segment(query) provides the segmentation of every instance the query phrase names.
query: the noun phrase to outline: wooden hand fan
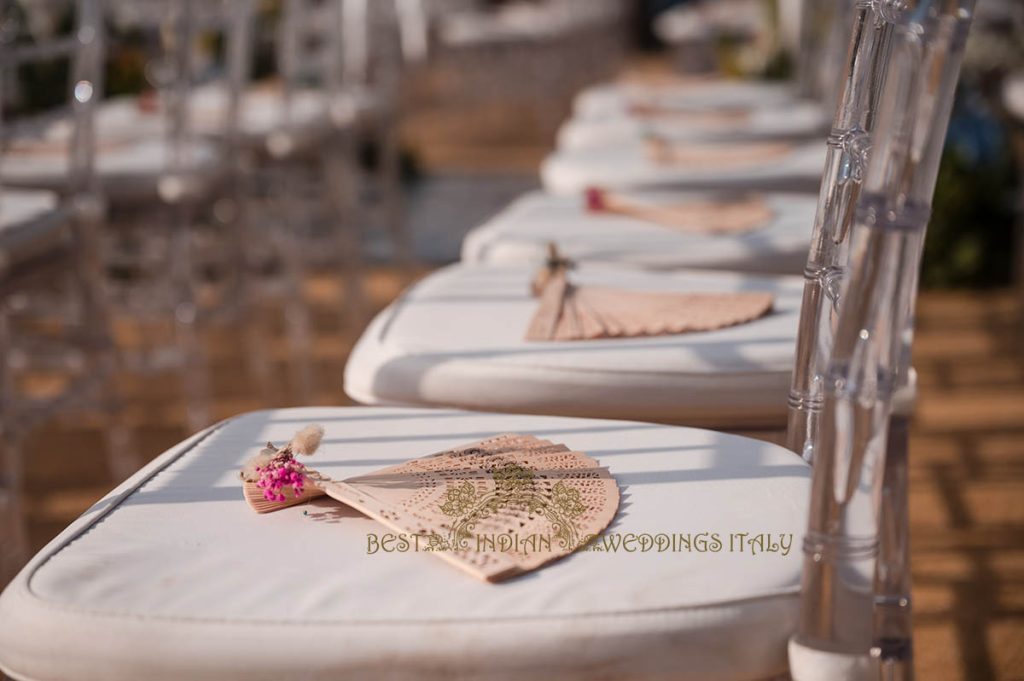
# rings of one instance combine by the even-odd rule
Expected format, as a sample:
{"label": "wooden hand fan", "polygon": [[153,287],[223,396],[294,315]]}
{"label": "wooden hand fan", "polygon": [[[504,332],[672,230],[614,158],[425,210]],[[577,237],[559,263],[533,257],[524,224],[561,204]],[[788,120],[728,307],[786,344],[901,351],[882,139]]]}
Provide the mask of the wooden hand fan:
{"label": "wooden hand fan", "polygon": [[416,542],[417,551],[428,551],[481,579],[494,582],[531,570],[574,551],[606,528],[618,510],[619,490],[608,470],[583,453],[530,435],[507,434],[415,459],[365,475],[336,482],[296,462],[292,453],[309,452],[310,435],[324,432],[317,426],[302,430],[289,444],[279,450],[269,446],[242,471],[246,499],[257,512],[269,512],[325,494],[362,512]]}
{"label": "wooden hand fan", "polygon": [[635,102],[628,107],[627,111],[630,116],[643,120],[676,123],[689,126],[698,126],[703,129],[720,131],[738,129],[750,120],[750,110],[738,108],[727,108],[706,111],[687,109],[651,102]]}
{"label": "wooden hand fan", "polygon": [[694,199],[669,203],[655,203],[645,202],[592,186],[585,191],[586,205],[589,212],[618,214],[653,223],[681,232],[712,235],[744,234],[765,225],[771,220],[773,213],[763,198],[755,193],[728,199]]}
{"label": "wooden hand fan", "polygon": [[715,143],[711,144],[672,142],[657,136],[649,136],[646,141],[649,157],[657,163],[664,165],[703,165],[715,167],[742,167],[760,164],[783,157],[792,150],[792,145],[785,142],[765,142]]}
{"label": "wooden hand fan", "polygon": [[772,308],[775,296],[766,292],[689,293],[636,291],[594,286],[576,286],[569,281],[564,268],[550,272],[538,302],[538,307],[526,332],[526,341],[562,341],[653,336],[712,330],[748,322],[767,314]]}
{"label": "wooden hand fan", "polygon": [[575,267],[575,263],[560,252],[555,242],[548,242],[547,249],[547,256],[544,265],[538,270],[530,284],[530,289],[533,296],[539,296],[543,293],[552,277],[559,272],[565,272]]}

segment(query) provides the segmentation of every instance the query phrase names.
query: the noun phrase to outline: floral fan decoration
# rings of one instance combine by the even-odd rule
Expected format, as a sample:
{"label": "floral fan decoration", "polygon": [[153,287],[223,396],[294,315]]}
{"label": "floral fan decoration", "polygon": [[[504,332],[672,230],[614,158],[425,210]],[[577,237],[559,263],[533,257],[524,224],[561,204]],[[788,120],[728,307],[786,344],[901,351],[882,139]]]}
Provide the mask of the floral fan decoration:
{"label": "floral fan decoration", "polygon": [[368,474],[335,481],[297,462],[292,454],[314,451],[324,431],[318,426],[309,426],[279,450],[270,445],[242,470],[246,499],[257,512],[270,512],[325,494],[356,509],[416,542],[417,551],[429,552],[483,580],[495,582],[536,568],[580,549],[609,525],[619,507],[619,488],[607,469],[582,452],[530,435],[506,434],[425,456]]}
{"label": "floral fan decoration", "polygon": [[569,281],[565,258],[559,257],[557,248],[551,244],[548,261],[532,282],[532,290],[540,288],[537,309],[529,324],[526,334],[526,341],[571,341],[652,336],[714,330],[752,321],[770,312],[774,303],[774,296],[768,292],[656,292],[587,285],[577,286]]}

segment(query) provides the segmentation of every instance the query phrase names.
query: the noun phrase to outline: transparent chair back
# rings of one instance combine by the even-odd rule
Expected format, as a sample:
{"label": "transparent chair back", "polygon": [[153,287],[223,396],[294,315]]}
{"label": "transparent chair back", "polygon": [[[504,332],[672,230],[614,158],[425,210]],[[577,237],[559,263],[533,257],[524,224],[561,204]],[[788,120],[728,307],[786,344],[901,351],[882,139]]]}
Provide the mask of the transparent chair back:
{"label": "transparent chair back", "polygon": [[841,80],[836,78],[836,74],[842,72],[847,54],[847,38],[854,20],[855,5],[860,4],[853,0],[803,0],[801,12],[799,46],[795,61],[797,91],[803,97],[817,101],[827,108],[835,106],[840,92]]}
{"label": "transparent chair back", "polygon": [[[107,283],[121,314],[134,325],[139,342],[125,349],[126,367],[144,374],[174,369],[182,377],[187,426],[192,432],[209,424],[209,392],[205,348],[199,330],[206,321],[227,312],[238,316],[236,293],[240,285],[237,225],[224,224],[226,211],[216,209],[229,179],[239,135],[240,94],[248,73],[238,63],[246,57],[248,0],[144,0],[107,5],[122,38],[112,45],[112,50],[141,50],[145,62],[144,75],[151,92],[140,95],[139,106],[149,111],[150,141],[158,140],[156,175],[145,195],[114,201],[111,224],[105,244],[105,257],[113,275]],[[141,34],[141,47],[128,41]]]}
{"label": "transparent chair back", "polygon": [[888,57],[894,26],[901,14],[902,0],[863,0],[854,5],[845,62],[838,80],[841,85],[832,126],[827,139],[828,147],[808,259],[804,272],[805,282],[789,401],[788,446],[807,460],[812,460],[821,402],[822,375],[830,354],[839,289],[848,259],[849,232],[867,161],[870,133],[874,127],[878,97],[885,75],[883,67]]}
{"label": "transparent chair back", "polygon": [[918,273],[927,221],[974,0],[920,0],[897,21],[889,53],[881,64],[882,84],[877,100],[876,119],[860,195],[850,220],[852,240],[848,277],[842,282],[838,319],[831,356],[824,373],[820,427],[815,452],[809,522],[806,537],[801,617],[791,656],[795,679],[826,678],[807,671],[815,666],[803,666],[808,650],[846,665],[852,657],[866,662],[865,671],[880,661],[885,678],[909,678],[909,631],[902,615],[890,618],[874,594],[886,592],[886,579],[899,584],[901,578],[876,569],[880,530],[907,519],[880,517],[885,476],[892,475],[886,464],[888,428],[894,393],[906,379]]}
{"label": "transparent chair back", "polygon": [[[25,558],[28,544],[22,499],[24,444],[31,429],[68,407],[115,406],[108,383],[114,364],[109,320],[100,290],[100,273],[97,263],[96,234],[103,216],[103,202],[95,178],[94,104],[102,85],[103,28],[97,0],[80,0],[49,6],[50,13],[70,12],[74,17],[70,32],[61,33],[55,25],[38,25],[13,2],[0,2],[0,57],[1,111],[15,111],[15,117],[1,130],[5,143],[59,121],[71,121],[64,177],[58,184],[61,197],[42,213],[60,229],[35,230],[18,224],[18,238],[6,239],[0,247],[0,432],[0,585]],[[47,105],[45,110],[19,106],[26,92],[17,77],[19,68],[31,64],[54,64],[67,62],[66,97],[57,105]],[[36,396],[22,378],[40,372],[56,372],[59,388]],[[108,452],[116,474],[121,473],[116,460],[126,452],[112,449]],[[26,196],[26,191],[13,189],[8,193],[0,192],[0,207],[17,193]],[[50,195],[49,191],[27,190],[36,194]],[[16,155],[7,160],[18,163]]]}

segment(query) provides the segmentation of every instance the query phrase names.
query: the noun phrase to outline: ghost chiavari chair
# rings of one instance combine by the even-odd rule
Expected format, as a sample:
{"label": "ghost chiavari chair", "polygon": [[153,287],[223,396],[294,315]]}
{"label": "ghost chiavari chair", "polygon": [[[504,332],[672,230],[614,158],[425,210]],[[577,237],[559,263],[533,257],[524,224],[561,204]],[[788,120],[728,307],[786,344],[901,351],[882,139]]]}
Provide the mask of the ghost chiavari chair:
{"label": "ghost chiavari chair", "polygon": [[[131,453],[129,432],[120,420],[119,405],[113,379],[117,361],[98,258],[97,233],[104,219],[104,200],[94,173],[95,150],[94,109],[102,83],[103,25],[98,1],[80,0],[53,6],[53,11],[71,19],[70,29],[32,27],[14,2],[0,5],[0,77],[4,83],[3,110],[11,118],[4,127],[5,147],[21,128],[60,119],[68,125],[72,140],[63,180],[52,189],[5,188],[0,196],[0,401],[0,579],[4,583],[28,556],[22,485],[26,444],[32,432],[66,411],[102,408],[106,415],[105,428],[110,475],[120,479],[138,466]],[[31,107],[24,88],[33,84],[17,80],[18,71],[29,64],[66,65],[66,98]]]}
{"label": "ghost chiavari chair", "polygon": [[[180,375],[186,422],[192,430],[210,421],[212,385],[208,370],[207,330],[219,325],[232,325],[245,315],[250,298],[241,266],[242,226],[228,203],[234,168],[239,116],[213,117],[200,103],[213,92],[229,111],[238,111],[241,87],[237,67],[230,62],[244,54],[237,45],[246,28],[244,3],[225,0],[212,3],[156,1],[107,4],[120,29],[110,45],[111,54],[139,50],[147,89],[124,100],[134,107],[135,119],[127,149],[140,157],[136,165],[100,177],[115,189],[124,176],[136,186],[132,192],[111,192],[112,218],[104,233],[109,274],[106,284],[119,318],[133,331],[132,342],[123,348],[127,368],[142,377],[173,371]],[[261,347],[245,342],[242,355],[248,369],[258,377],[263,360]]]}
{"label": "ghost chiavari chair", "polygon": [[[850,259],[838,291],[838,311],[831,351],[821,377],[820,408],[813,434],[813,479],[809,520],[803,548],[805,559],[800,626],[789,647],[793,676],[798,681],[838,678],[912,679],[912,659],[907,528],[905,414],[899,414],[898,394],[908,381],[917,279],[945,135],[975,0],[922,0],[906,9],[905,19],[898,22],[890,53],[884,63],[871,147],[855,211],[849,216]],[[797,435],[807,434],[798,424]]]}
{"label": "ghost chiavari chair", "polygon": [[[339,37],[335,44],[339,52],[333,59],[334,106],[352,121],[352,133],[343,139],[337,158],[348,157],[356,159],[354,171],[348,179],[355,203],[349,207],[352,239],[361,239],[368,230],[386,232],[392,259],[408,264],[415,258],[407,229],[401,138],[401,114],[409,83],[423,68],[432,50],[431,32],[434,15],[426,0],[392,0],[388,2],[370,2],[366,0],[335,0],[336,21],[329,24]],[[356,309],[356,317],[365,320],[364,310]]]}

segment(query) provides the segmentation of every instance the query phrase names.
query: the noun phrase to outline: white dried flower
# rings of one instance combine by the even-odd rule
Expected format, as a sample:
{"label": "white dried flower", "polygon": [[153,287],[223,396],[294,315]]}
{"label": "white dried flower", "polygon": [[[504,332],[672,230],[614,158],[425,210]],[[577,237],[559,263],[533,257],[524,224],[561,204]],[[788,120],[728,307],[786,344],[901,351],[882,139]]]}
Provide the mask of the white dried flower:
{"label": "white dried flower", "polygon": [[324,428],[318,424],[311,424],[298,431],[292,439],[288,446],[294,454],[305,455],[312,455],[318,448],[324,435]]}

